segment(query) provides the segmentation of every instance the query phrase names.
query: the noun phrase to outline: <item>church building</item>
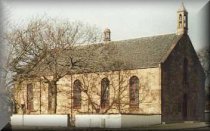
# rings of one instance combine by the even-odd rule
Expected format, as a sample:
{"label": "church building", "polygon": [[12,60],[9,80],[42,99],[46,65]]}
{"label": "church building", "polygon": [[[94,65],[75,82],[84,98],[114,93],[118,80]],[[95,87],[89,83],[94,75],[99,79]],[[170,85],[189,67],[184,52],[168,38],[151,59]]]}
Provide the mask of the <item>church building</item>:
{"label": "church building", "polygon": [[[72,123],[77,126],[82,126],[79,121],[84,116],[88,116],[88,121],[82,120],[86,124],[92,120],[91,115],[97,115],[98,117],[120,115],[121,127],[128,127],[135,123],[139,125],[145,121],[148,123],[155,121],[153,124],[182,121],[202,121],[204,118],[205,93],[204,92],[205,74],[188,34],[188,13],[183,3],[177,12],[177,29],[176,33],[152,36],[126,40],[114,41],[111,40],[111,29],[105,29],[104,34],[104,43],[100,44],[96,44],[92,47],[94,51],[102,51],[107,52],[107,59],[103,62],[112,65],[102,69],[100,62],[97,66],[97,71],[91,72],[81,72],[71,75],[67,75],[60,79],[57,85],[57,101],[56,114],[69,114]],[[17,83],[14,88],[14,95],[16,106],[15,113],[20,114],[24,113],[29,115],[32,114],[49,114],[48,109],[50,106],[48,102],[49,98],[48,91],[49,89],[47,84],[35,78],[28,78],[27,80]],[[107,118],[102,117],[107,126],[111,117]],[[109,61],[112,57],[115,61],[114,64]],[[101,58],[99,53],[98,58]]]}

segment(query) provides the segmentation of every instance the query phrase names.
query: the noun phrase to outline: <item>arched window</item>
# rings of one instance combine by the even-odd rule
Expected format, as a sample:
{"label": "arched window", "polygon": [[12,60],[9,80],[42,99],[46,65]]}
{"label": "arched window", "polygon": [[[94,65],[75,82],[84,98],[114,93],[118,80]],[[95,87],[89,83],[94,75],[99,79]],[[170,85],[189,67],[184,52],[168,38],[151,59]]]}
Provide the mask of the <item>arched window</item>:
{"label": "arched window", "polygon": [[184,27],[187,27],[187,17],[188,16],[184,15]]}
{"label": "arched window", "polygon": [[182,16],[183,15],[179,14],[179,21],[182,21]]}
{"label": "arched window", "polygon": [[73,108],[77,109],[81,108],[81,87],[82,85],[80,81],[79,80],[75,80],[73,84]]}
{"label": "arched window", "polygon": [[129,81],[129,93],[130,103],[130,107],[137,107],[138,109],[139,105],[139,81],[138,77],[134,76],[132,76]]}
{"label": "arched window", "polygon": [[179,28],[183,27],[182,26],[182,15],[180,13],[179,18]]}
{"label": "arched window", "polygon": [[183,67],[183,81],[186,86],[188,83],[188,62],[187,58],[184,58]]}
{"label": "arched window", "polygon": [[183,99],[183,103],[182,107],[183,105],[182,110],[182,114],[184,119],[186,120],[188,112],[187,113],[188,108],[187,110],[188,104],[188,97],[186,93],[184,93]]}
{"label": "arched window", "polygon": [[109,106],[109,86],[110,82],[109,82],[108,78],[103,78],[101,81],[101,108],[105,108]]}
{"label": "arched window", "polygon": [[27,85],[27,109],[30,113],[33,109],[33,87],[32,83],[28,84]]}

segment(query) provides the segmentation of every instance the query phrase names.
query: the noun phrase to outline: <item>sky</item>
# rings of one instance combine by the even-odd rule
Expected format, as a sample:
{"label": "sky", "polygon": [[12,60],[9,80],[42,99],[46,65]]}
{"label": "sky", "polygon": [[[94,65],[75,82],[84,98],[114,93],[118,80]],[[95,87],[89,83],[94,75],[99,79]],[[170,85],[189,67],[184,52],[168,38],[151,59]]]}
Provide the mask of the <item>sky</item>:
{"label": "sky", "polygon": [[77,20],[94,25],[98,26],[103,32],[103,29],[108,28],[111,30],[111,38],[113,41],[136,38],[147,36],[151,36],[155,35],[164,34],[175,33],[176,31],[177,23],[176,19],[177,19],[176,13],[182,2],[183,2],[189,14],[189,34],[194,46],[196,50],[198,50],[204,47],[204,43],[202,43],[197,35],[197,30],[201,24],[199,23],[198,19],[200,19],[199,12],[202,8],[209,0],[172,0],[168,1],[164,0],[153,0],[143,1],[132,0],[128,1],[122,0],[104,1],[100,0],[96,1],[92,0],[79,0],[75,1],[71,0],[70,1],[60,0],[55,1],[51,0],[36,1],[30,0],[9,0],[5,0],[2,4],[6,7],[5,16],[6,14],[7,23],[14,24],[18,26],[21,26],[25,24],[31,19],[38,17],[47,17],[54,18],[58,20],[66,20],[73,21]]}
{"label": "sky", "polygon": [[[188,12],[189,24],[189,35],[195,49],[200,50],[206,46],[206,41],[202,38],[204,32],[202,30],[206,28],[203,25],[203,19],[202,10],[205,5],[209,0],[153,0],[149,0],[145,1],[141,0],[137,1],[138,0],[108,0],[104,1],[100,0],[67,0],[41,0],[0,0],[1,27],[8,28],[12,25],[19,26],[23,26],[27,24],[31,19],[38,17],[47,17],[54,18],[58,20],[80,21],[94,25],[98,27],[103,31],[103,29],[108,28],[111,30],[111,39],[114,41],[127,39],[138,38],[146,36],[150,36],[164,34],[175,33],[177,25],[177,15],[176,13],[182,2],[183,2]],[[2,125],[2,121],[6,121],[6,117],[0,117],[0,129]],[[3,48],[1,48],[0,53],[2,52]]]}

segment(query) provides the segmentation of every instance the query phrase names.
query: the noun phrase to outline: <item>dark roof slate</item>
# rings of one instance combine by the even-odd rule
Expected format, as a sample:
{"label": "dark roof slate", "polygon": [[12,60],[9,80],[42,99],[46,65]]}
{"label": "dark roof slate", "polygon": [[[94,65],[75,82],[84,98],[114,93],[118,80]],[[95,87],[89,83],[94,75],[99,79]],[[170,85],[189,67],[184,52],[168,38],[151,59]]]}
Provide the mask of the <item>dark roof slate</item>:
{"label": "dark roof slate", "polygon": [[[112,63],[111,65],[109,64],[104,68],[98,71],[113,70],[119,70],[119,68],[124,69],[131,69],[144,68],[155,67],[159,66],[159,63],[161,63],[162,58],[166,55],[174,44],[176,44],[180,37],[180,35],[172,34],[169,34],[165,35],[160,35],[156,36],[139,38],[126,40],[118,41],[111,41],[107,43],[99,44],[95,44],[93,48],[94,52],[98,52],[105,51],[102,53],[107,52],[108,59],[103,61],[107,63],[107,60],[111,59]],[[113,67],[117,61],[125,65],[118,67]],[[96,68],[101,69],[100,65]],[[99,55],[95,55],[100,58],[100,53]]]}
{"label": "dark roof slate", "polygon": [[[163,59],[165,60],[170,53],[173,48],[181,37],[181,35],[171,34],[166,35],[160,35],[156,36],[139,38],[126,40],[116,41],[112,41],[104,43],[94,44],[82,45],[76,46],[75,50],[66,50],[61,54],[60,63],[68,61],[68,57],[72,55],[73,61],[79,60],[80,66],[69,70],[70,75],[72,73],[98,72],[112,71],[117,70],[123,70],[136,69],[145,68],[158,67],[161,62],[164,62]],[[40,74],[50,74],[52,73],[49,68],[49,64],[47,67],[45,61],[41,62],[36,68],[41,71]],[[36,74],[36,69],[33,70],[35,71],[31,71],[31,74]],[[60,72],[65,72],[64,68],[61,67]]]}

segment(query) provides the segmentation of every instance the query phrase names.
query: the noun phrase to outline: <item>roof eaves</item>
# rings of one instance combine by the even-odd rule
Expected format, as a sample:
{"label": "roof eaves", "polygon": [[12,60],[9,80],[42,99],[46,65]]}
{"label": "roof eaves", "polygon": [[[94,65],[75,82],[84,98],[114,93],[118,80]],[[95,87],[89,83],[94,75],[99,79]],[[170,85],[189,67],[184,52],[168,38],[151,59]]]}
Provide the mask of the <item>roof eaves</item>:
{"label": "roof eaves", "polygon": [[81,74],[88,73],[95,73],[110,72],[114,72],[117,71],[115,72],[120,71],[137,70],[145,69],[154,68],[159,68],[159,64],[155,64],[157,65],[149,66],[135,68],[131,68],[117,69],[110,70],[98,71],[93,71],[79,72],[75,72],[77,73],[73,72],[74,73],[69,72],[66,74],[69,75]]}

